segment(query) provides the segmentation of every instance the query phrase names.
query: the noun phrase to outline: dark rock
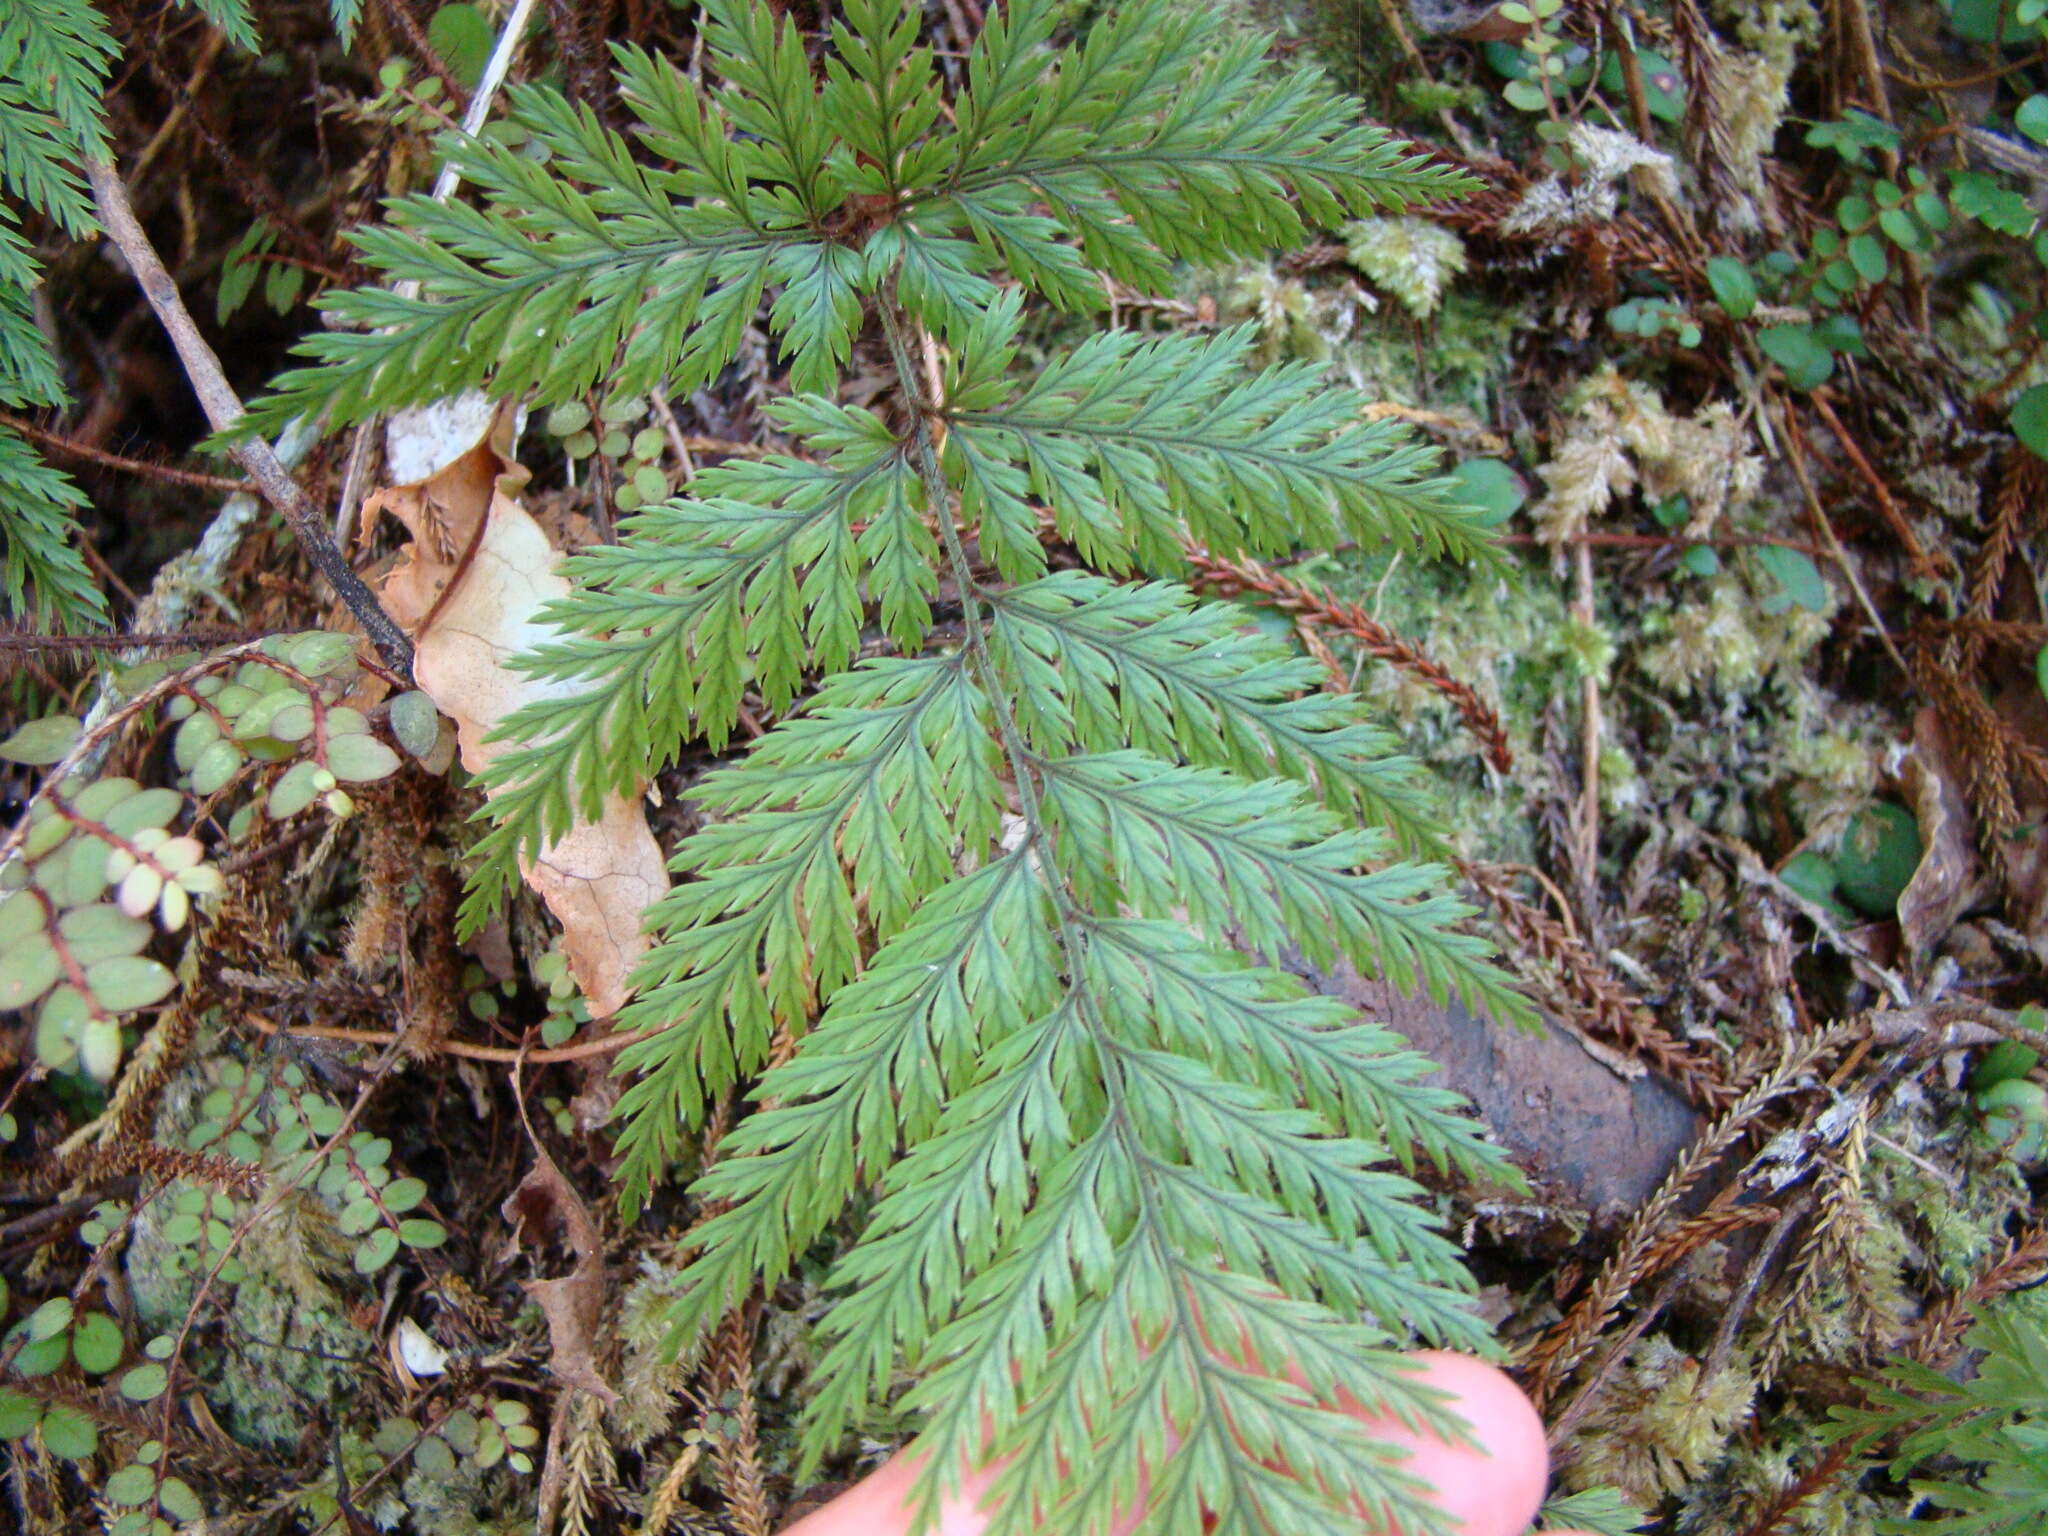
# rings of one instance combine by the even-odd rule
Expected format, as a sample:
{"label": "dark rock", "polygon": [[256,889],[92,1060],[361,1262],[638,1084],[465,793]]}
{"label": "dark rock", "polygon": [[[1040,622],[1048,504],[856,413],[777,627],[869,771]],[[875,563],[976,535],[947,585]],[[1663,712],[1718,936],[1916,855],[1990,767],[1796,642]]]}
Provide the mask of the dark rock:
{"label": "dark rock", "polygon": [[1564,1030],[1548,1020],[1538,1033],[1476,1017],[1455,1001],[1441,1006],[1424,997],[1410,997],[1348,969],[1324,974],[1289,965],[1315,991],[1347,1000],[1372,1019],[1384,1022],[1441,1065],[1443,1081],[1472,1100],[1498,1140],[1538,1182],[1556,1185],[1577,1198],[1601,1221],[1625,1216],[1641,1205],[1702,1128],[1700,1118],[1674,1087],[1653,1072],[1626,1080],[1594,1058]]}

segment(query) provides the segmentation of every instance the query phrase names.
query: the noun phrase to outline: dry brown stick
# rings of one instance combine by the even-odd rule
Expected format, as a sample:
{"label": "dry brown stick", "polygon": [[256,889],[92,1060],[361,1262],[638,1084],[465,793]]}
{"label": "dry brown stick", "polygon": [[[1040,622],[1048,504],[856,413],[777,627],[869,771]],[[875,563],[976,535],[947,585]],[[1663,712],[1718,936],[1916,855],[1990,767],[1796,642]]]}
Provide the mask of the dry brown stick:
{"label": "dry brown stick", "polygon": [[1273,572],[1253,560],[1224,560],[1190,543],[1184,549],[1196,584],[1225,597],[1254,594],[1288,613],[1352,636],[1368,654],[1412,673],[1446,698],[1456,709],[1494,767],[1505,774],[1513,768],[1513,754],[1498,715],[1468,685],[1453,678],[1439,663],[1356,605],[1340,602],[1297,580]]}
{"label": "dry brown stick", "polygon": [[1817,530],[1822,536],[1835,563],[1849,585],[1884,649],[1900,670],[1910,678],[1910,670],[1826,515],[1806,463],[1802,435],[1796,415],[1788,404],[1781,403],[1780,416],[1791,452],[1787,457]]}
{"label": "dry brown stick", "polygon": [[1556,992],[1576,1010],[1581,1027],[1644,1059],[1677,1085],[1689,1100],[1712,1113],[1733,1099],[1736,1089],[1723,1078],[1713,1059],[1659,1027],[1651,1010],[1602,964],[1578,936],[1516,895],[1499,866],[1464,862],[1459,870],[1491,909],[1518,949],[1548,963],[1556,972]]}
{"label": "dry brown stick", "polygon": [[192,488],[227,494],[244,493],[254,488],[246,482],[174,468],[109,452],[44,429],[6,412],[0,412],[0,426],[8,427],[57,454],[117,470]]}
{"label": "dry brown stick", "polygon": [[[1581,796],[1576,834],[1577,852],[1575,862],[1582,907],[1581,918],[1589,933],[1598,932],[1597,883],[1600,807],[1600,745],[1603,729],[1601,691],[1597,671],[1589,668],[1581,684]],[[1587,634],[1597,632],[1595,593],[1590,549],[1582,544],[1575,550],[1576,590],[1573,613]]]}
{"label": "dry brown stick", "polygon": [[188,651],[243,644],[288,631],[212,629],[195,629],[175,632],[92,635],[60,635],[0,630],[0,651],[38,652],[80,652],[114,650],[163,650]]}
{"label": "dry brown stick", "polygon": [[1884,481],[1830,404],[1825,391],[1815,390],[1810,397],[1816,409],[1837,439],[1858,475],[1870,490],[1881,516],[1901,542],[1913,574],[1918,578],[1931,581],[1940,576],[1937,564],[1922,544]]}
{"label": "dry brown stick", "polygon": [[1644,1275],[1663,1232],[1663,1226],[1691,1185],[1733,1146],[1763,1109],[1798,1085],[1799,1078],[1832,1049],[1863,1026],[1851,1022],[1787,1044],[1778,1066],[1733,1103],[1721,1119],[1684,1153],[1663,1182],[1629,1222],[1612,1256],[1568,1315],[1525,1350],[1522,1363],[1533,1371],[1529,1389],[1540,1405],[1547,1401],[1565,1377],[1586,1355]]}
{"label": "dry brown stick", "polygon": [[[615,1053],[658,1032],[650,1029],[606,1036],[574,1045],[534,1050],[479,1045],[461,1041],[439,1041],[434,1046],[434,1053],[500,1064],[544,1064],[586,1059]],[[316,1025],[285,1028],[255,1014],[244,1013],[244,1021],[267,1036],[318,1039],[354,1044],[390,1046],[402,1039],[400,1032],[356,1029]]]}
{"label": "dry brown stick", "polygon": [[[118,173],[106,162],[89,159],[85,163],[100,220],[135,275],[151,307],[168,334],[214,432],[227,434],[242,419],[243,407],[223,373],[218,358],[197,329],[176,286],[138,222]],[[352,612],[388,666],[409,676],[412,663],[412,645],[336,546],[307,494],[283,467],[268,442],[247,433],[229,443],[229,450],[270,504],[283,515],[304,550]]]}

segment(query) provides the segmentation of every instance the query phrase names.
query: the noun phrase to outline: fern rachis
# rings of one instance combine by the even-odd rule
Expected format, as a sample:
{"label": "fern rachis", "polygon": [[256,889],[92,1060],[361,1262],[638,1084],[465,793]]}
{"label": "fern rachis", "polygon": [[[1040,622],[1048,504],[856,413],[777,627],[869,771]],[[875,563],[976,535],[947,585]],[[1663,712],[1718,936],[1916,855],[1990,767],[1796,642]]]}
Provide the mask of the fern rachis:
{"label": "fern rachis", "polygon": [[[1499,1175],[1502,1164],[1398,1041],[1235,947],[1295,945],[1514,1016],[1521,1008],[1427,865],[1389,860],[1432,839],[1411,774],[1349,700],[1317,692],[1317,671],[1172,581],[1186,537],[1235,553],[1352,537],[1483,557],[1480,524],[1414,446],[1300,368],[1247,372],[1246,337],[1098,334],[1015,376],[1028,301],[1096,305],[1104,277],[1157,292],[1178,260],[1249,256],[1347,213],[1459,194],[1467,183],[1371,128],[1310,77],[1275,79],[1201,7],[1137,0],[1063,47],[1056,0],[1016,0],[993,13],[950,104],[908,2],[847,0],[819,80],[796,33],[759,0],[708,0],[705,25],[716,89],[632,48],[617,56],[643,150],[542,86],[515,90],[511,110],[548,165],[479,140],[449,146],[480,206],[405,200],[359,242],[370,265],[420,291],[363,290],[327,301],[345,328],[317,334],[256,423],[319,405],[335,424],[474,384],[552,404],[590,388],[692,387],[717,375],[765,298],[796,389],[773,413],[793,452],[719,466],[569,564],[578,589],[547,613],[562,636],[519,664],[573,688],[508,720],[467,920],[479,922],[531,852],[606,795],[640,785],[697,735],[722,746],[749,689],[782,718],[761,740],[690,789],[709,820],[683,843],[622,1028],[656,1031],[627,1050],[620,1144],[628,1205],[645,1198],[719,1095],[751,1082],[756,1099],[693,1192],[716,1202],[674,1322],[688,1340],[830,1233],[863,1188],[875,1203],[843,1257],[805,1431],[815,1461],[909,1370],[935,1467],[1008,1456],[1002,1529],[1101,1529],[1140,1460],[1156,1468],[1150,1530],[1319,1532],[1357,1505],[1430,1526],[1414,1489],[1340,1416],[1268,1377],[1291,1360],[1314,1389],[1431,1417],[1394,1353],[1410,1336],[1480,1347],[1460,1260],[1392,1159]],[[869,409],[832,398],[858,340],[879,332],[894,403]],[[1093,570],[1049,569],[1043,523]],[[870,625],[898,654],[853,662]],[[959,621],[934,626],[942,590]]]}

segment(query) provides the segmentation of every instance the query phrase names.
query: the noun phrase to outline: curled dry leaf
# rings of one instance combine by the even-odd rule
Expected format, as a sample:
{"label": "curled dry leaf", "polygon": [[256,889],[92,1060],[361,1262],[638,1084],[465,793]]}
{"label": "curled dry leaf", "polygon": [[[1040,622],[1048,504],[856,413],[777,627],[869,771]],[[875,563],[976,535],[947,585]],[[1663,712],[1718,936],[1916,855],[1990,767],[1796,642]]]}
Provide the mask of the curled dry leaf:
{"label": "curled dry leaf", "polygon": [[586,1205],[549,1156],[535,1143],[536,1163],[500,1209],[513,1228],[514,1245],[535,1248],[559,1240],[576,1258],[568,1275],[526,1281],[523,1286],[541,1308],[549,1327],[552,1371],[560,1381],[590,1392],[608,1404],[617,1398],[596,1366],[605,1287],[601,1235]]}
{"label": "curled dry leaf", "polygon": [[1918,711],[1914,725],[1914,751],[1906,766],[1905,779],[1916,814],[1924,853],[1896,904],[1902,937],[1910,961],[1917,966],[1944,940],[1958,919],[1985,896],[1985,870],[1977,853],[1975,820],[1970,809],[1964,769],[1937,711],[1929,706]]}
{"label": "curled dry leaf", "polygon": [[[366,504],[366,517],[387,510],[412,532],[413,544],[381,585],[379,597],[415,644],[414,679],[455,725],[464,767],[475,773],[506,748],[485,739],[505,714],[558,688],[510,668],[510,659],[554,634],[538,617],[541,607],[571,590],[558,570],[561,554],[514,496],[527,476],[510,458],[510,414],[482,418],[467,401],[445,402],[453,428],[430,409],[392,423],[409,434],[391,448],[391,462],[412,465],[422,478],[381,491]],[[665,861],[636,798],[612,797],[600,821],[578,824],[522,872],[563,927],[566,960],[594,1016],[610,1015],[625,1001],[630,970],[646,947],[640,915],[668,889]],[[490,428],[481,440],[473,435],[480,420]]]}

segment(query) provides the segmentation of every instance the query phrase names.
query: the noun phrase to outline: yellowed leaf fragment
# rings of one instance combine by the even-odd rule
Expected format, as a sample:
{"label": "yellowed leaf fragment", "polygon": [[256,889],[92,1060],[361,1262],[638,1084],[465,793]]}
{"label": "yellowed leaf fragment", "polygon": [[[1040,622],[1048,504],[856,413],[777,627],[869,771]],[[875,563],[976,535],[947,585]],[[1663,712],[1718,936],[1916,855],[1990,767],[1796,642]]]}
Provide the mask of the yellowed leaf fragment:
{"label": "yellowed leaf fragment", "polygon": [[[382,584],[379,597],[415,643],[414,681],[455,724],[462,762],[476,773],[507,747],[484,739],[503,717],[524,704],[570,690],[511,669],[511,658],[556,634],[537,617],[543,605],[571,590],[558,568],[562,554],[514,496],[526,475],[498,450],[510,434],[503,416],[488,436],[421,481],[380,491],[365,506],[365,521],[386,510],[408,527],[414,542]],[[566,961],[594,1016],[613,1014],[628,996],[627,975],[647,946],[640,915],[669,888],[665,863],[637,798],[611,797],[599,822],[577,824],[521,872],[563,927]]]}

